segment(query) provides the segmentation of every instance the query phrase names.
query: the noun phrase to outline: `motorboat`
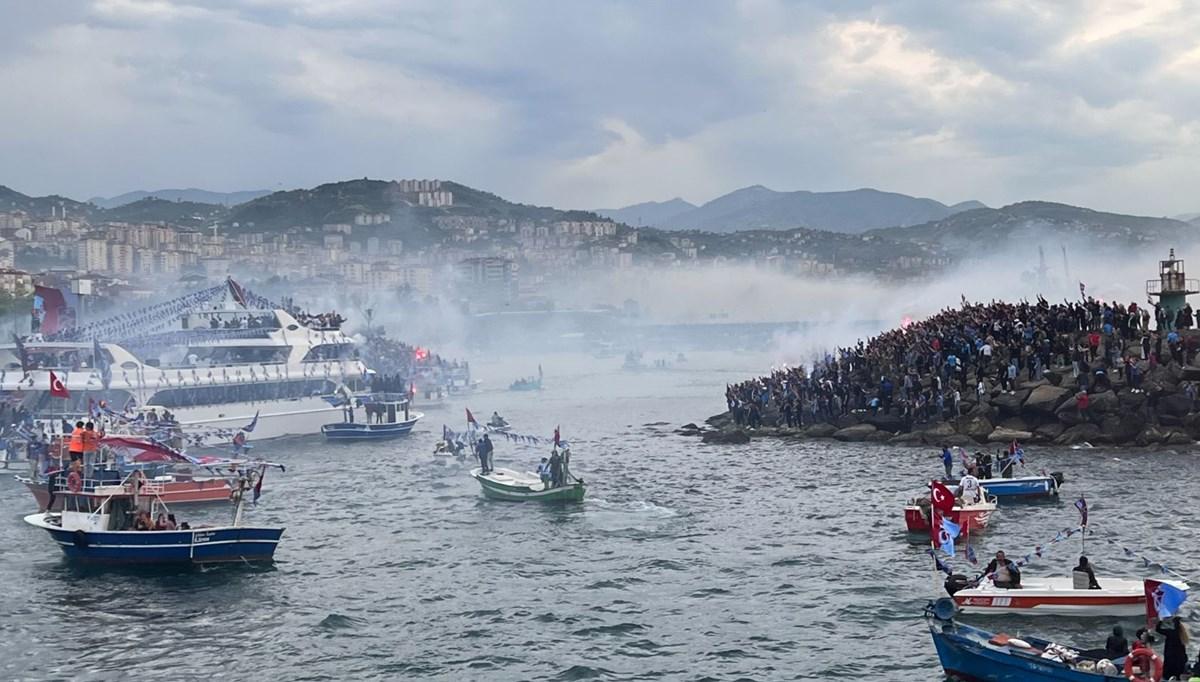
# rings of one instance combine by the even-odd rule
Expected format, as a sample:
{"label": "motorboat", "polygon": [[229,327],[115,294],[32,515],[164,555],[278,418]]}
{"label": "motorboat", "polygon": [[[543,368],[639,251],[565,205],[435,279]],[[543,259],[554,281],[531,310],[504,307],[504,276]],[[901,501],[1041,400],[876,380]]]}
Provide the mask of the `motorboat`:
{"label": "motorboat", "polygon": [[[1161,680],[1161,659],[1149,649],[1144,649],[1144,659],[1139,659],[1136,654],[1112,660],[1103,657],[1103,650],[1078,649],[1042,638],[1029,636],[1016,637],[1000,632],[992,632],[958,622],[954,600],[943,598],[926,606],[925,617],[941,666],[948,677],[983,682],[1110,682],[1115,679],[1144,680]],[[1143,661],[1149,662],[1150,671],[1139,667]]]}
{"label": "motorboat", "polygon": [[356,421],[356,408],[353,404],[344,406],[346,417],[342,422],[322,425],[321,431],[326,439],[332,441],[351,441],[388,440],[407,435],[424,415],[419,412],[410,412],[408,398],[400,394],[372,394],[361,399],[365,420]]}
{"label": "motorboat", "polygon": [[[991,580],[984,579],[976,586],[963,586],[966,576],[951,576],[944,585],[962,613],[971,615],[992,614],[1135,617],[1146,612],[1146,597],[1143,580],[1137,579],[1113,578],[1097,579],[1102,589],[1078,589],[1071,577],[1054,577],[1030,579],[1023,576],[1020,589],[997,588]],[[1176,581],[1162,581],[1186,592],[1187,584]]]}
{"label": "motorboat", "polygon": [[520,378],[511,383],[509,387],[509,391],[540,391],[543,387],[543,373],[540,364],[538,368],[538,373],[536,377],[526,377]]}
{"label": "motorboat", "polygon": [[28,525],[45,530],[69,561],[88,564],[117,564],[138,566],[193,565],[271,561],[284,531],[284,527],[248,525],[243,523],[244,495],[250,491],[260,492],[263,469],[241,478],[234,492],[233,518],[230,524],[189,527],[185,521],[173,530],[136,530],[138,516],[153,520],[170,511],[160,496],[162,488],[135,471],[116,484],[70,480],[54,492],[65,499],[60,512],[37,512],[23,517]]}
{"label": "motorboat", "polygon": [[1063,475],[1057,471],[1049,474],[1011,478],[998,478],[980,479],[979,483],[985,494],[1001,499],[1018,498],[1057,497],[1061,486],[1064,481]]}
{"label": "motorboat", "polygon": [[[965,504],[959,499],[948,517],[961,528],[963,533],[967,534],[980,532],[986,529],[997,507],[996,497],[983,496],[978,503]],[[904,516],[907,530],[914,533],[930,531],[930,506],[928,496],[908,502],[904,509]]]}
{"label": "motorboat", "polygon": [[481,468],[473,468],[469,474],[480,484],[483,494],[488,498],[506,501],[524,501],[559,502],[580,501],[584,498],[586,487],[582,480],[574,479],[562,486],[552,487],[544,483],[537,474],[528,472],[524,473],[504,468],[496,468],[484,474]]}

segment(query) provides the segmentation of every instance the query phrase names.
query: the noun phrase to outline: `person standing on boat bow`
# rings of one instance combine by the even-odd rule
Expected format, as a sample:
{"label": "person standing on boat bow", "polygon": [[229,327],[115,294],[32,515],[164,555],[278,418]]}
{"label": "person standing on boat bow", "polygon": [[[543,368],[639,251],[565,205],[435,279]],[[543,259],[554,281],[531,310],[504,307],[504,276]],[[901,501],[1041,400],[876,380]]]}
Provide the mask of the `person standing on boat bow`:
{"label": "person standing on boat bow", "polygon": [[563,460],[557,448],[555,447],[549,460],[549,465],[551,480],[551,487],[560,487],[563,483]]}
{"label": "person standing on boat bow", "polygon": [[485,434],[477,446],[477,451],[481,466],[481,474],[487,474],[492,471],[491,462],[491,456],[494,450],[494,446],[490,440],[489,436]]}
{"label": "person standing on boat bow", "polygon": [[941,456],[945,471],[945,475],[946,479],[951,479],[953,476],[953,455],[949,447],[944,444],[942,448]]}

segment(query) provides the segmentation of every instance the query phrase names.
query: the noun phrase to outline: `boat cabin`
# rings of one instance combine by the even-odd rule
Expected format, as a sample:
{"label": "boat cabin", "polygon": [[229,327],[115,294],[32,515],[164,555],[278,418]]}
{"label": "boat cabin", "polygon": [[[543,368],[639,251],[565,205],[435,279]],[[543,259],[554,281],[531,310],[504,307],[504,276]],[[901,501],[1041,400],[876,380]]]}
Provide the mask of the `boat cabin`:
{"label": "boat cabin", "polygon": [[402,394],[373,394],[361,400],[365,411],[368,424],[395,424],[410,421],[409,400]]}
{"label": "boat cabin", "polygon": [[[60,528],[69,531],[81,530],[87,532],[122,531],[134,530],[134,525],[139,512],[145,511],[154,516],[155,512],[165,511],[165,506],[158,499],[158,494],[162,492],[162,484],[145,480],[140,473],[134,473],[123,481],[99,480],[84,482],[84,489],[79,492],[73,492],[63,487],[56,489],[56,495],[64,496],[63,508],[60,514]],[[137,494],[133,492],[137,485]]]}

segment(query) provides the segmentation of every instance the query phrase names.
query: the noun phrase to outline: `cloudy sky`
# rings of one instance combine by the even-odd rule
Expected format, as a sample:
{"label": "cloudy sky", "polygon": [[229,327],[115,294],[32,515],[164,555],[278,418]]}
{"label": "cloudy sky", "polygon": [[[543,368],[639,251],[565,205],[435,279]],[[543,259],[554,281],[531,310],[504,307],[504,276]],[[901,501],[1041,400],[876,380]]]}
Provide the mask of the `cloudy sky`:
{"label": "cloudy sky", "polygon": [[826,190],[871,186],[954,202],[974,198],[995,205],[1035,198],[1155,216],[1200,210],[1200,1],[1018,0],[870,3],[853,0],[716,2],[261,0],[35,2],[0,0],[0,182],[30,194],[62,193],[76,198],[186,185],[218,190],[291,188],[351,177],[453,179],[518,200],[562,207],[606,207],[679,196],[697,203],[742,186]]}

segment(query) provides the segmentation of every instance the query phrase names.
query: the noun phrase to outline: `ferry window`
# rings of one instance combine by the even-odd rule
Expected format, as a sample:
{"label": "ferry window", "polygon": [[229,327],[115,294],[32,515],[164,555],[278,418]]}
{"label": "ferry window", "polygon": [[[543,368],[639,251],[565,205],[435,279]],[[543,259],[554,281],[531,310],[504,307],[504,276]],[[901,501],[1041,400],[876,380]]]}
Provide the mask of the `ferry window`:
{"label": "ferry window", "polygon": [[345,359],[349,357],[352,348],[352,344],[321,344],[311,348],[303,359],[303,361],[307,362]]}
{"label": "ferry window", "polygon": [[148,406],[173,408],[202,405],[294,399],[330,394],[337,388],[333,381],[322,379],[305,379],[293,381],[248,383],[218,386],[201,386],[160,390],[147,402]]}

